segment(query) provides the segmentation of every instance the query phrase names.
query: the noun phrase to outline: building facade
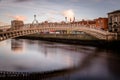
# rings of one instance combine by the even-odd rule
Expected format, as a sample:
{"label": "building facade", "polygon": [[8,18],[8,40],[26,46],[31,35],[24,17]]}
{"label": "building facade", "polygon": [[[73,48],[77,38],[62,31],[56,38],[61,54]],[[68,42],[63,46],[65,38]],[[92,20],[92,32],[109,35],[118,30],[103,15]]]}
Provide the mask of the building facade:
{"label": "building facade", "polygon": [[19,20],[15,20],[11,21],[11,29],[19,29],[23,28],[24,24],[23,21]]}
{"label": "building facade", "polygon": [[118,10],[108,13],[108,28],[110,32],[120,32],[120,10]]}
{"label": "building facade", "polygon": [[96,23],[96,27],[99,29],[106,30],[108,29],[108,18],[103,18],[99,17],[101,18],[95,19]]}

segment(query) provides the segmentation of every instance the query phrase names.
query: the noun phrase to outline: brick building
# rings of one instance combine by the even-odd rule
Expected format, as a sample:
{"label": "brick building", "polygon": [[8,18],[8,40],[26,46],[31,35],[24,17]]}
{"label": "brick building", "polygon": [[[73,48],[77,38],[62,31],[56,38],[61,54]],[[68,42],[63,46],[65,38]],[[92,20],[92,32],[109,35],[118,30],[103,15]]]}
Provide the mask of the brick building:
{"label": "brick building", "polygon": [[15,20],[11,21],[11,29],[18,29],[23,28],[24,24],[23,21],[19,20]]}
{"label": "brick building", "polygon": [[118,10],[108,13],[108,27],[110,32],[120,32],[120,10]]}
{"label": "brick building", "polygon": [[96,23],[96,28],[104,30],[107,30],[108,28],[108,18],[103,18],[99,17],[101,18],[95,19]]}

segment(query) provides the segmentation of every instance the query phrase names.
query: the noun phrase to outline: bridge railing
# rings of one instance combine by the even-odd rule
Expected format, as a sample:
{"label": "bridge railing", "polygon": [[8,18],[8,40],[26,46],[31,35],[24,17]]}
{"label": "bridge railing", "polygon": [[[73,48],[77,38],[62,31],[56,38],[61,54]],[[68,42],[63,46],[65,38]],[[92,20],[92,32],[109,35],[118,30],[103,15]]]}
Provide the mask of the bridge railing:
{"label": "bridge railing", "polygon": [[88,25],[74,24],[44,24],[34,25],[28,24],[30,25],[25,25],[22,27],[18,29],[13,29],[11,28],[10,30],[2,32],[0,32],[0,34],[4,34],[18,32],[22,31],[37,30],[45,31],[60,30],[64,30],[71,31],[75,30],[78,31],[82,31],[92,35],[101,39],[108,39],[109,36],[112,38],[110,39],[115,38],[116,34],[115,33],[111,33],[107,31],[97,29],[89,27],[86,26]]}

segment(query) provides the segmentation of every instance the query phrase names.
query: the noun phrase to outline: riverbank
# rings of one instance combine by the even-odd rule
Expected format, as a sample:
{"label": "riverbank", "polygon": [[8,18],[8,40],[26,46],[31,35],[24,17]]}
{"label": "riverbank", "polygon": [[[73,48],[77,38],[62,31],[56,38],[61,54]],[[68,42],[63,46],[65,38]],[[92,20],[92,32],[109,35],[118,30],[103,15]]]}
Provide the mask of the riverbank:
{"label": "riverbank", "polygon": [[33,34],[35,35],[30,35],[19,37],[17,38],[27,39],[36,40],[40,40],[47,41],[56,42],[68,44],[82,45],[89,46],[93,46],[101,48],[111,49],[115,49],[116,50],[117,48],[117,51],[119,46],[120,48],[120,41],[115,40],[113,41],[100,40],[93,38],[89,38],[91,37],[87,38],[84,37],[84,40],[82,35],[82,37],[83,38],[78,38],[81,37],[81,36],[78,36],[72,35],[68,37],[65,35],[64,34],[64,38],[62,34],[62,36],[56,35],[49,35],[47,34],[43,35],[39,35]]}

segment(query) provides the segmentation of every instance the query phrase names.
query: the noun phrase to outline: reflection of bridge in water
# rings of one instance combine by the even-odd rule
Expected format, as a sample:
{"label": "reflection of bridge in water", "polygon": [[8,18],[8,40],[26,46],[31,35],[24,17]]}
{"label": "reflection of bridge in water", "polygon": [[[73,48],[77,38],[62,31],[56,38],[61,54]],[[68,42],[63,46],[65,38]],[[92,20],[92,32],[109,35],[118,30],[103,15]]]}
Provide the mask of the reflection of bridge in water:
{"label": "reflection of bridge in water", "polygon": [[5,40],[11,38],[13,38],[27,35],[32,34],[43,32],[48,31],[48,32],[52,31],[61,30],[66,30],[67,32],[67,33],[62,33],[65,34],[71,34],[69,33],[68,32],[75,31],[81,31],[86,33],[92,36],[101,40],[116,40],[117,38],[117,37],[116,33],[111,33],[107,31],[101,30],[96,29],[87,27],[86,26],[82,26],[78,24],[72,24],[66,23],[68,24],[40,24],[36,26],[34,25],[25,25],[19,29],[16,29],[12,30],[12,29],[8,31],[0,32],[0,41]]}

